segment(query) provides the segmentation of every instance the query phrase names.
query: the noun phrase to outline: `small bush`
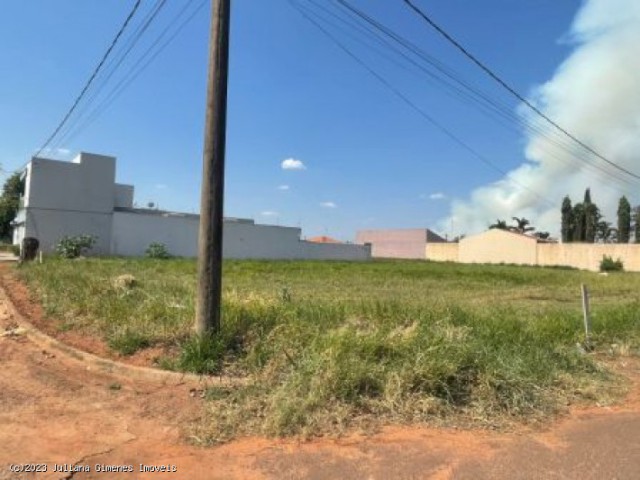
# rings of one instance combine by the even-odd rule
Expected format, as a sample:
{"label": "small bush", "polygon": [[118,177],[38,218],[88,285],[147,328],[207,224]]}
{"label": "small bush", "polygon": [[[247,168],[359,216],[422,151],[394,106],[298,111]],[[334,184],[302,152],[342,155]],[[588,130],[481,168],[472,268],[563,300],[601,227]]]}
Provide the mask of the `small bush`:
{"label": "small bush", "polygon": [[615,261],[609,256],[604,255],[602,260],[600,264],[600,271],[602,272],[623,271],[623,262],[619,258]]}
{"label": "small bush", "polygon": [[168,251],[166,247],[163,243],[153,242],[147,248],[144,255],[148,258],[161,259],[167,259],[172,258]]}
{"label": "small bush", "polygon": [[10,251],[16,256],[20,256],[20,246],[18,245],[11,245]]}
{"label": "small bush", "polygon": [[97,240],[97,237],[90,235],[79,235],[75,236],[65,236],[61,238],[55,247],[56,252],[63,258],[71,259],[79,257],[83,253],[91,249],[95,244]]}

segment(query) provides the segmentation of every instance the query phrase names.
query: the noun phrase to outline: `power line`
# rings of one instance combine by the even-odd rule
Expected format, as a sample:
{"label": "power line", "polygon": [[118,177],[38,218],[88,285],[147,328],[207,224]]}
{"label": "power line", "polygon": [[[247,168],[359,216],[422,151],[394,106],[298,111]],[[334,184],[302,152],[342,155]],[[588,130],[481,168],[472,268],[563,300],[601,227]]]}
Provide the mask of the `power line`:
{"label": "power line", "polygon": [[[189,0],[169,24],[157,37],[147,49],[137,59],[134,64],[120,80],[111,90],[97,107],[91,111],[84,122],[71,129],[65,134],[64,141],[69,141],[74,138],[98,118],[115,100],[156,58],[177,36],[205,5],[208,0],[203,0],[197,4],[187,17],[171,32],[171,30],[182,16],[187,13],[188,8],[194,4],[196,0]],[[162,43],[160,43],[168,34],[170,36]]]}
{"label": "power line", "polygon": [[144,35],[166,4],[167,0],[157,0],[155,4],[140,23],[127,41],[111,60],[106,71],[99,79],[89,98],[84,102],[82,107],[72,121],[66,125],[66,130],[58,140],[58,145],[62,145],[69,133],[82,118],[107,84],[122,64],[132,50]]}
{"label": "power line", "polygon": [[384,77],[372,68],[319,23],[311,17],[314,13],[296,3],[294,0],[287,0],[303,17],[311,23],[323,33],[345,53],[366,70],[395,95],[427,121],[460,146],[484,163],[506,177],[515,185],[530,192],[545,202],[550,206],[557,206],[554,202],[536,192],[528,187],[521,184],[508,176],[508,173],[496,165],[457,136],[450,130],[418,106],[399,90],[395,87]]}
{"label": "power line", "polygon": [[617,169],[635,178],[640,180],[640,176],[608,159],[583,142],[544,113],[489,68],[449,34],[410,0],[402,0],[403,2],[441,35],[493,79],[535,113],[587,151]]}
{"label": "power line", "polygon": [[141,4],[141,0],[136,0],[136,2],[116,35],[82,90],[67,113],[51,135],[39,149],[35,156],[38,156],[49,144],[68,120],[91,85],[93,81],[102,67],[133,17]]}
{"label": "power line", "polygon": [[[405,53],[398,50],[373,32],[369,32],[376,40],[387,46],[439,84],[452,92],[455,97],[462,101],[470,101],[474,103],[489,116],[508,128],[513,129],[511,125],[498,118],[517,124],[529,132],[536,134],[568,153],[570,157],[580,163],[584,163],[627,187],[632,184],[631,180],[619,173],[611,171],[596,162],[591,161],[590,156],[583,158],[577,156],[569,139],[555,129],[548,131],[540,125],[514,114],[507,105],[500,101],[494,99],[489,95],[466,81],[455,71],[427,53],[419,47],[373,18],[344,0],[333,0],[340,5],[352,16],[370,25],[371,28],[389,38],[435,70],[431,71],[426,66],[419,63]],[[314,0],[306,0],[327,12],[335,18],[340,18],[319,4]],[[562,157],[547,151],[548,156],[564,163],[569,163]]]}

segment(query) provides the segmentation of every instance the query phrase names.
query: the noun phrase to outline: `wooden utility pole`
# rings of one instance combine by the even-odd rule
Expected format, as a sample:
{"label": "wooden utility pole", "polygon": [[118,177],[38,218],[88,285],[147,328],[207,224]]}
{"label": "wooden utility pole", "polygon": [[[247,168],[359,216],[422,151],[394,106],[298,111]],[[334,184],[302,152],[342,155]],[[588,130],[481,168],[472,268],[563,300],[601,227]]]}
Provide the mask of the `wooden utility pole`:
{"label": "wooden utility pole", "polygon": [[224,169],[225,151],[229,42],[230,14],[230,0],[212,0],[212,11],[206,113],[200,219],[198,254],[198,279],[195,329],[198,334],[216,332],[220,329],[222,272],[223,209],[224,189]]}

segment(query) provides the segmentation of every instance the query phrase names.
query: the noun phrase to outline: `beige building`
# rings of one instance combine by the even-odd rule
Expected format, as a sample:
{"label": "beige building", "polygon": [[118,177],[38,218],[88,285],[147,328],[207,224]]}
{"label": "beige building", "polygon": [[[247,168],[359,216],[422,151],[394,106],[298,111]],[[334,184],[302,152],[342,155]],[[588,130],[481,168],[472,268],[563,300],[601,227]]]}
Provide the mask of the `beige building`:
{"label": "beige building", "polygon": [[544,266],[566,266],[586,270],[597,271],[604,256],[622,260],[625,271],[640,271],[640,244],[609,244],[559,243],[540,240],[530,236],[503,230],[493,229],[482,233],[464,238],[458,243],[445,243],[429,245],[425,250],[426,260],[468,263],[533,265]]}

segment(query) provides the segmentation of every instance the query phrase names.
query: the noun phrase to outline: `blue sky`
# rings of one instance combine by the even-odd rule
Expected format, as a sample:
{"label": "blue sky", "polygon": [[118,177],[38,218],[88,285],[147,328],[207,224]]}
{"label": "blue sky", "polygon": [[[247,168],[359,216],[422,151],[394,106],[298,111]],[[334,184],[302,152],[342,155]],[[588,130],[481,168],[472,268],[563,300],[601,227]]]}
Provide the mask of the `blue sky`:
{"label": "blue sky", "polygon": [[[327,234],[349,241],[360,228],[431,227],[449,214],[453,199],[468,200],[470,192],[501,177],[429,124],[293,9],[286,0],[233,0],[225,213],[230,216],[255,218],[257,222],[301,226],[305,236]],[[52,142],[50,154],[66,159],[79,150],[118,156],[118,182],[135,184],[138,205],[153,201],[166,210],[198,211],[199,203],[209,22],[209,6],[207,1],[191,22],[99,117],[76,136]],[[5,171],[17,170],[40,147],[68,109],[131,8],[133,1],[63,0],[4,0],[0,26],[0,60],[3,66],[0,81],[0,164]],[[415,0],[447,30],[524,94],[548,80],[571,51],[571,44],[563,40],[582,2],[575,0]],[[430,83],[426,77],[413,74],[378,56],[343,32],[335,31],[343,41],[413,102],[506,172],[524,163],[524,133],[506,128]],[[516,111],[518,105],[402,4],[402,0],[351,0],[354,4],[401,34]],[[108,92],[188,1],[171,0],[104,90]],[[156,2],[144,0],[125,39]],[[301,160],[306,169],[282,169],[283,160]],[[327,7],[334,8],[331,0],[318,0]]]}

